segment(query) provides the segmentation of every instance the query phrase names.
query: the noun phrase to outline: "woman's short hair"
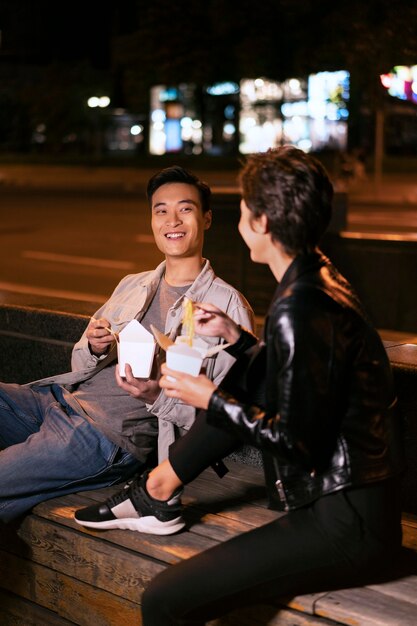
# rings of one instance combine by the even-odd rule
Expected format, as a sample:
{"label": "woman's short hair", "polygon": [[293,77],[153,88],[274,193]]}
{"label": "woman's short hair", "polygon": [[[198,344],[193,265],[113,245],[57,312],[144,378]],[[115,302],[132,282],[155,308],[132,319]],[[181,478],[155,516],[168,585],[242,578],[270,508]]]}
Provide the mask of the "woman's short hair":
{"label": "woman's short hair", "polygon": [[239,175],[242,197],[255,218],[264,213],[268,219],[268,225],[272,238],[280,243],[288,254],[294,254],[313,251],[318,244],[330,221],[332,210],[333,188],[324,166],[315,158],[292,146],[284,146],[249,156]]}
{"label": "woman's short hair", "polygon": [[151,204],[153,195],[161,186],[171,183],[182,183],[191,185],[197,188],[200,196],[201,204],[203,213],[206,213],[210,208],[211,192],[210,187],[196,176],[181,166],[172,166],[163,169],[152,176],[148,182],[146,193],[149,204]]}

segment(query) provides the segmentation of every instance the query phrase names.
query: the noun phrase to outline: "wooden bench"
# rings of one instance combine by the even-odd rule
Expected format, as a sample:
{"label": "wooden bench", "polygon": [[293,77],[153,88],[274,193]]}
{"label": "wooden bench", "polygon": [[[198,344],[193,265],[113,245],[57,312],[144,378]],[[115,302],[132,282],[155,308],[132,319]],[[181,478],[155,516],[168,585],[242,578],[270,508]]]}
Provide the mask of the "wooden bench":
{"label": "wooden bench", "polygon": [[[72,515],[74,510],[104,498],[121,487],[64,496],[40,504],[21,520],[10,525],[0,525],[0,626],[128,626],[141,624],[140,609],[141,594],[151,578],[167,566],[248,529],[266,522],[279,515],[267,508],[263,472],[256,459],[247,454],[237,462],[226,462],[231,470],[221,481],[210,469],[185,490],[187,530],[171,537],[156,537],[128,531],[90,531],[75,524]],[[353,589],[323,592],[279,601],[276,606],[255,606],[212,623],[218,626],[333,626],[342,624],[364,626],[417,626],[417,454],[417,346],[400,334],[395,338],[384,335],[386,348],[393,367],[401,409],[406,425],[406,456],[408,467],[403,489],[404,514],[403,519],[404,545],[409,551],[409,558],[400,572],[394,572],[390,582]],[[38,302],[31,305],[16,302],[0,305],[0,336],[3,358],[0,362],[0,380],[23,382],[66,369],[72,345],[81,333],[94,306],[73,305],[73,311],[65,302],[60,309],[54,301],[40,309]]]}
{"label": "wooden bench", "polygon": [[[65,496],[37,505],[22,521],[2,528],[0,543],[0,625],[61,626],[72,624],[83,626],[128,626],[141,624],[140,602],[142,593],[152,577],[168,566],[253,527],[267,522],[281,514],[267,509],[262,469],[228,461],[230,472],[219,480],[210,468],[186,489],[184,496],[187,530],[166,538],[129,531],[94,531],[78,526],[73,519],[73,511],[108,496],[120,487]],[[392,581],[364,587],[305,595],[279,601],[275,606],[256,606],[235,612],[210,624],[218,626],[325,626],[348,625],[415,626],[417,622],[417,569],[414,575],[412,564],[406,563]],[[404,545],[417,560],[417,516],[403,515]]]}

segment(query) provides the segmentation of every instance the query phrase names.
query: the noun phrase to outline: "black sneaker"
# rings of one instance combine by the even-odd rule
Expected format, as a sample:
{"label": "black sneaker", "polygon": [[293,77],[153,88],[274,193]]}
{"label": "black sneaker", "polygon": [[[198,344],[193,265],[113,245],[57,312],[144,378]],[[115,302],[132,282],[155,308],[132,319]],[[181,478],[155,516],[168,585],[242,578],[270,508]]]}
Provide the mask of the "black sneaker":
{"label": "black sneaker", "polygon": [[155,535],[167,535],[175,533],[182,529],[185,525],[182,515],[182,507],[180,498],[181,490],[177,492],[167,501],[156,500],[149,495],[145,486],[149,471],[139,478],[134,480],[123,489],[103,503],[90,506],[76,511],[74,515],[76,523],[87,527],[106,530],[111,529],[127,529]]}

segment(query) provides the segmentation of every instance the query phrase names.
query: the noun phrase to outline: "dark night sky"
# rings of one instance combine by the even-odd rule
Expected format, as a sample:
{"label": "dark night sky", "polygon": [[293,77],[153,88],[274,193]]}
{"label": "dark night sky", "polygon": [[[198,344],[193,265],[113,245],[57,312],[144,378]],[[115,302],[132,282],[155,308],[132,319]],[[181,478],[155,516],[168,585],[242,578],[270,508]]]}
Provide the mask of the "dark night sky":
{"label": "dark night sky", "polygon": [[[293,74],[300,75],[323,69],[339,69],[343,67],[368,75],[373,71],[388,71],[393,64],[415,62],[417,51],[417,39],[415,32],[417,5],[405,12],[410,0],[367,0],[340,0],[337,4],[332,0],[262,0],[240,0],[239,7],[227,0],[175,0],[73,0],[64,3],[51,0],[0,0],[0,29],[2,33],[0,60],[14,63],[48,65],[58,62],[74,65],[86,60],[97,70],[131,71],[131,75],[140,76],[144,85],[159,82],[179,82],[186,77],[197,82],[232,79],[236,80],[243,75],[265,75],[281,80]],[[115,53],[110,49],[115,43]]]}
{"label": "dark night sky", "polygon": [[73,0],[67,3],[53,2],[46,0],[27,1],[23,0],[2,0],[0,8],[0,28],[2,32],[2,40],[1,55],[28,63],[48,64],[54,61],[75,62],[88,58],[96,68],[106,68],[110,59],[109,49],[111,32],[115,25],[115,12],[112,3],[107,0]]}
{"label": "dark night sky", "polygon": [[[171,54],[178,49],[174,46],[190,40],[189,46],[196,49],[206,33],[200,28],[206,12],[198,10],[198,2],[179,0],[172,4],[169,0],[72,0],[68,2],[49,0],[0,0],[0,28],[2,35],[0,55],[29,63],[47,64],[55,61],[74,62],[88,59],[97,69],[106,69],[111,61],[110,48],[112,35],[122,35],[136,28],[150,8],[158,17],[152,26],[158,47],[164,46],[165,35],[169,35],[168,39],[172,46]],[[338,41],[336,33],[340,27],[346,26],[347,8],[352,3],[343,0],[336,6],[331,0],[265,0],[260,4],[254,0],[240,0],[239,6],[222,0],[206,0],[209,13],[216,7],[221,11],[221,17],[212,24],[213,54],[217,51],[223,35],[232,47],[239,41],[239,34],[242,30],[247,32],[255,47],[248,50],[257,57],[263,52],[259,45],[263,37],[271,36],[274,49],[281,45],[279,57],[286,55],[291,56],[291,48],[297,50],[306,45],[313,56],[317,47],[328,40],[330,51]],[[373,26],[360,32],[362,42],[377,30],[376,17],[381,18],[381,5],[390,6],[389,0],[370,0],[369,4],[354,0],[351,8],[353,17],[365,27],[371,18]],[[407,6],[410,0],[397,0],[393,7]],[[405,24],[389,22],[391,29],[400,30]],[[321,22],[333,14],[325,29],[320,31]],[[185,32],[181,32],[178,16],[182,16],[182,23],[186,25]],[[199,24],[192,23],[193,17],[200,14]],[[287,22],[290,35],[284,28]],[[237,35],[233,31],[233,24],[238,31]],[[161,38],[156,31],[161,29]],[[310,22],[315,16],[315,23]]]}

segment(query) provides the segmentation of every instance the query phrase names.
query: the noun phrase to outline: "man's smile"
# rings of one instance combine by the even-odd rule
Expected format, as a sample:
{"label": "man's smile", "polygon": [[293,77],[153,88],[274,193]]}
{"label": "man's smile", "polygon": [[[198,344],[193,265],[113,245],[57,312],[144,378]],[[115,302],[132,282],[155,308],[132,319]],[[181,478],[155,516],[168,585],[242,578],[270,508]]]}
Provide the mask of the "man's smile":
{"label": "man's smile", "polygon": [[169,232],[164,235],[166,238],[176,240],[185,237],[185,232]]}

